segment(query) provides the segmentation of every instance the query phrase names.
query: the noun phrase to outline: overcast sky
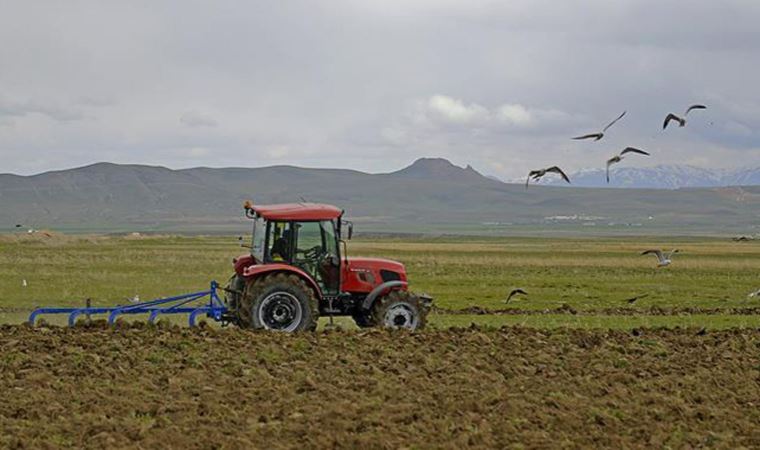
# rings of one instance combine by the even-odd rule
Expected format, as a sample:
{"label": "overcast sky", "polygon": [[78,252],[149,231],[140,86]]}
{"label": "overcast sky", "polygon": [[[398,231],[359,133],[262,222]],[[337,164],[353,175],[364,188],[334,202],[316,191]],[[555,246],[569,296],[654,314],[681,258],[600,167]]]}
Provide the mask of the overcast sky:
{"label": "overcast sky", "polygon": [[[628,158],[625,164],[644,165],[679,163],[708,167],[760,166],[760,0],[608,1],[509,0],[227,1],[36,2],[0,0],[0,172],[27,174],[103,161],[164,165],[169,167],[294,165],[351,168],[373,172],[393,171],[422,156],[441,157],[507,179],[521,176],[529,169],[557,163],[568,170],[599,166],[627,144],[652,152],[650,160]],[[696,101],[709,106],[692,114],[687,127],[660,130],[667,111],[679,113]],[[575,142],[569,137],[598,130],[624,110],[629,112],[601,142]]]}

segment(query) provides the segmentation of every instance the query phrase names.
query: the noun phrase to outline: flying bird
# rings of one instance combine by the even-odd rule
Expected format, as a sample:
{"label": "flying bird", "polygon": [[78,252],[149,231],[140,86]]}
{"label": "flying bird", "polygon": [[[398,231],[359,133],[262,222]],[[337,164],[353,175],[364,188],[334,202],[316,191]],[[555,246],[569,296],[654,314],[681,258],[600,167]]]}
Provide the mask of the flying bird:
{"label": "flying bird", "polygon": [[644,294],[637,296],[627,299],[626,298],[626,302],[629,304],[632,304],[636,302],[637,300],[642,299],[648,297],[649,294]]}
{"label": "flying bird", "polygon": [[754,237],[741,235],[743,236],[740,236],[732,238],[733,241],[740,242],[744,242],[754,240]]}
{"label": "flying bird", "polygon": [[706,109],[706,106],[698,104],[696,104],[688,107],[683,116],[684,117],[680,117],[673,113],[669,113],[666,117],[663,124],[663,130],[665,130],[671,121],[675,121],[679,123],[679,127],[684,127],[686,124],[686,118],[689,113],[693,110],[698,109]]}
{"label": "flying bird", "polygon": [[608,184],[610,180],[609,175],[610,166],[620,162],[624,159],[624,155],[630,153],[634,153],[643,155],[647,156],[651,155],[648,152],[638,149],[631,147],[627,147],[617,155],[609,159],[606,163],[606,179]]}
{"label": "flying bird", "polygon": [[586,135],[571,138],[574,140],[578,140],[593,139],[594,141],[598,141],[604,137],[605,132],[625,115],[627,111],[624,111],[623,113],[611,122],[606,126],[605,126],[601,132],[588,134]]}
{"label": "flying bird", "polygon": [[505,302],[505,303],[509,303],[510,300],[516,295],[527,295],[529,294],[522,289],[518,288],[517,289],[513,289],[509,294]]}
{"label": "flying bird", "polygon": [[16,223],[15,228],[20,228],[24,225],[20,224],[17,224]]}
{"label": "flying bird", "polygon": [[703,336],[707,334],[707,330],[706,327],[703,327],[694,335],[699,336]]}
{"label": "flying bird", "polygon": [[758,290],[749,294],[748,297],[749,298],[759,297],[760,299],[760,289],[758,289]]}
{"label": "flying bird", "polygon": [[666,254],[661,251],[662,250],[656,249],[648,250],[641,253],[641,255],[654,254],[658,258],[658,263],[657,267],[665,267],[671,264],[672,260],[671,259],[673,255],[679,252],[679,249],[674,249]]}
{"label": "flying bird", "polygon": [[526,180],[526,190],[528,187],[528,185],[531,178],[532,177],[534,181],[538,181],[547,173],[556,173],[560,175],[567,183],[571,183],[569,177],[557,166],[553,166],[545,169],[535,170],[530,171]]}

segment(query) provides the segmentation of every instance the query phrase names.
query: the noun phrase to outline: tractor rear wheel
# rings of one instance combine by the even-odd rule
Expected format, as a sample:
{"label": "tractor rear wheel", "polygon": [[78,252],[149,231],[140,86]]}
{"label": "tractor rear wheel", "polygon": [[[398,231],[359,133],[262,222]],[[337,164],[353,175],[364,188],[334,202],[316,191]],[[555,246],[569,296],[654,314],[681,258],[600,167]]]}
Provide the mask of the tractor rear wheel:
{"label": "tractor rear wheel", "polygon": [[247,282],[242,300],[240,314],[240,323],[243,328],[264,329],[289,332],[306,331],[312,331],[316,329],[319,314],[318,303],[314,290],[295,274],[277,273]]}
{"label": "tractor rear wheel", "polygon": [[425,328],[428,309],[422,299],[416,295],[408,291],[394,290],[377,300],[372,307],[371,316],[371,320],[378,325],[387,328],[416,330]]}

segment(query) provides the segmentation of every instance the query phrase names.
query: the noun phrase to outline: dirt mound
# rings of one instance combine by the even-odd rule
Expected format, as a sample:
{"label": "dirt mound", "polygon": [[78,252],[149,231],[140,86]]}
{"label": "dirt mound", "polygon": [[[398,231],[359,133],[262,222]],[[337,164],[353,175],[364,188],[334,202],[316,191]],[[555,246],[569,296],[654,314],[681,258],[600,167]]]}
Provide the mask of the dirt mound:
{"label": "dirt mound", "polygon": [[0,327],[0,447],[38,447],[247,448],[338,447],[343,448],[460,447],[637,447],[760,446],[760,333],[751,329],[701,333],[691,329],[674,331],[638,329],[634,332],[566,330],[546,331],[518,328],[496,330],[458,329],[411,334],[384,331],[332,332],[289,335],[206,328],[195,329],[139,324],[109,328],[100,323],[86,327],[60,328]]}

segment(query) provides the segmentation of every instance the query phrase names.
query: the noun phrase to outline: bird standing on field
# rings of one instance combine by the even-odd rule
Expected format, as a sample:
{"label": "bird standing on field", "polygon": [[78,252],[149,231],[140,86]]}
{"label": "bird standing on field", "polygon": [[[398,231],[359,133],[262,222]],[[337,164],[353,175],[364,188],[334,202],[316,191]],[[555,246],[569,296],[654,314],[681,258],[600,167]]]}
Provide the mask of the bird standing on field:
{"label": "bird standing on field", "polygon": [[510,300],[516,295],[529,295],[523,289],[517,288],[518,289],[513,289],[509,294],[505,302],[505,303],[509,303]]}
{"label": "bird standing on field", "polygon": [[637,300],[642,299],[648,297],[648,294],[644,294],[637,296],[627,299],[626,298],[626,302],[629,304],[632,304],[636,302]]}
{"label": "bird standing on field", "polygon": [[578,140],[593,139],[594,141],[598,141],[604,137],[605,132],[625,115],[627,111],[624,111],[623,113],[611,122],[606,126],[604,128],[601,132],[595,133],[574,137],[571,139]]}
{"label": "bird standing on field", "polygon": [[689,113],[693,110],[698,109],[702,109],[702,110],[706,109],[706,106],[698,104],[696,104],[688,107],[683,116],[683,117],[678,116],[670,112],[666,117],[663,124],[663,130],[665,130],[671,121],[675,121],[679,123],[679,127],[684,127],[686,124],[686,118]]}
{"label": "bird standing on field", "polygon": [[140,302],[140,298],[138,294],[135,294],[134,297],[125,299],[131,303],[135,304]]}
{"label": "bird standing on field", "polygon": [[22,281],[22,287],[27,287],[28,285],[27,281],[28,280],[24,279]]}
{"label": "bird standing on field", "polygon": [[569,177],[557,166],[553,166],[545,169],[534,170],[530,171],[526,180],[526,190],[528,186],[531,176],[534,181],[540,180],[545,174],[550,173],[556,173],[560,175],[566,183],[570,183]]}
{"label": "bird standing on field", "polygon": [[656,249],[648,250],[641,253],[641,255],[654,254],[658,258],[658,263],[657,267],[665,267],[670,265],[672,261],[672,256],[680,251],[678,249],[674,249],[666,254],[661,251],[662,250]]}
{"label": "bird standing on field", "polygon": [[648,152],[638,149],[631,147],[627,147],[618,154],[608,160],[606,164],[606,179],[608,184],[610,182],[609,171],[611,165],[621,162],[626,154],[630,153],[634,153],[643,155],[647,156],[651,155]]}
{"label": "bird standing on field", "polygon": [[756,290],[758,291],[753,292],[748,295],[748,298],[752,298],[756,297],[760,298],[760,289]]}

